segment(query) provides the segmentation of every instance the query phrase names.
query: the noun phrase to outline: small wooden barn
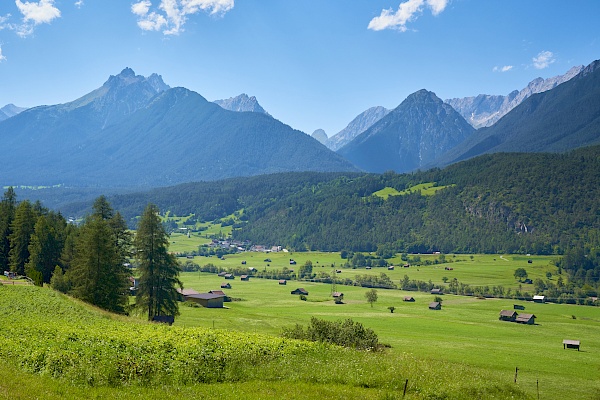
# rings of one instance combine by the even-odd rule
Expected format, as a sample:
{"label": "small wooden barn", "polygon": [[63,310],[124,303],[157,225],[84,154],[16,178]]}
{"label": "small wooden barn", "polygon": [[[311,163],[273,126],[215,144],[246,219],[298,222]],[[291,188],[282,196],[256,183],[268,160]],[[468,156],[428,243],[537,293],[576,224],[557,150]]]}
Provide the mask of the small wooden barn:
{"label": "small wooden barn", "polygon": [[441,310],[442,306],[440,302],[431,302],[429,305],[429,309],[432,310]]}
{"label": "small wooden barn", "polygon": [[223,289],[231,289],[231,284],[227,282],[225,284],[225,282],[220,285],[220,287]]}
{"label": "small wooden barn", "polygon": [[303,288],[298,288],[292,291],[291,292],[292,295],[306,295],[310,294]]}
{"label": "small wooden barn", "polygon": [[580,348],[580,341],[578,340],[572,340],[566,339],[564,340],[563,341],[563,349],[577,349],[579,352]]}
{"label": "small wooden barn", "polygon": [[186,298],[191,295],[195,295],[200,293],[193,289],[182,289],[178,288],[176,289],[179,295],[179,299],[180,301],[184,301],[188,299]]}
{"label": "small wooden barn", "polygon": [[221,290],[211,290],[207,293],[218,295],[220,295],[224,296],[224,302],[229,302],[232,300]]}
{"label": "small wooden barn", "polygon": [[339,300],[343,300],[344,294],[340,292],[334,292],[332,295],[333,298]]}
{"label": "small wooden barn", "polygon": [[403,301],[408,302],[415,302],[415,301],[414,297],[410,296],[404,296],[404,297]]}
{"label": "small wooden barn", "polygon": [[514,310],[501,310],[499,317],[499,320],[504,321],[515,322],[518,315]]}
{"label": "small wooden barn", "polygon": [[279,285],[286,285],[287,283],[288,282],[284,279],[282,279],[278,281]]}
{"label": "small wooden barn", "polygon": [[533,297],[533,301],[537,303],[545,303],[545,296],[541,295],[536,295],[534,296]]}
{"label": "small wooden barn", "polygon": [[187,301],[192,301],[206,308],[223,308],[223,304],[225,296],[220,294],[205,293],[201,293],[196,295],[191,295],[187,297]]}
{"label": "small wooden barn", "polygon": [[514,310],[525,310],[525,306],[517,304],[514,304],[513,307]]}
{"label": "small wooden barn", "polygon": [[250,277],[249,275],[241,275],[240,279],[243,281],[249,281]]}
{"label": "small wooden barn", "polygon": [[537,317],[533,314],[527,314],[524,313],[520,314],[516,317],[515,322],[524,324],[528,324],[532,325],[535,324],[535,318]]}
{"label": "small wooden barn", "polygon": [[430,293],[432,294],[439,295],[443,295],[443,293],[442,289],[437,288],[433,288],[435,289],[432,289]]}
{"label": "small wooden barn", "polygon": [[224,277],[225,279],[234,280],[235,278],[235,276],[233,274],[229,273],[227,274],[225,274]]}

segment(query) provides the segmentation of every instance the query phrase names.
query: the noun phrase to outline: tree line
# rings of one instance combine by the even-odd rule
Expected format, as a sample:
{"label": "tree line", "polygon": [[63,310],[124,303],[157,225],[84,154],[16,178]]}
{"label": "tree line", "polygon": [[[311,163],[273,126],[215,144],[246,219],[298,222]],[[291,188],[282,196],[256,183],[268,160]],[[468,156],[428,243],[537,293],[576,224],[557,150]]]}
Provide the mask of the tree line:
{"label": "tree line", "polygon": [[[0,269],[19,276],[26,276],[39,286],[48,284],[54,289],[111,312],[126,314],[132,311],[143,313],[151,321],[155,316],[178,315],[177,286],[182,287],[179,277],[180,267],[174,256],[168,252],[168,237],[162,225],[157,207],[151,204],[146,207],[139,221],[137,233],[134,237],[121,214],[115,211],[104,196],[98,197],[93,204],[92,211],[79,225],[68,223],[61,214],[47,209],[38,202],[33,204],[27,200],[18,203],[12,186],[5,192],[0,204]],[[139,284],[135,294],[135,303],[132,308],[129,304],[130,287],[134,285],[131,263],[135,264]]]}

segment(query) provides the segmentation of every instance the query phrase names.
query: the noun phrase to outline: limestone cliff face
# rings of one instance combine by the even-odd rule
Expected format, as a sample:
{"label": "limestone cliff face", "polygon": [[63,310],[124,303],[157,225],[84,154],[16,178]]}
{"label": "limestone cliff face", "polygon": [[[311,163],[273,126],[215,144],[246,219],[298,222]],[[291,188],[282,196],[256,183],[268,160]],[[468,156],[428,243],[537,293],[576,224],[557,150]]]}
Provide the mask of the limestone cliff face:
{"label": "limestone cliff face", "polygon": [[527,87],[519,91],[514,91],[506,96],[498,95],[488,95],[482,94],[473,97],[455,98],[444,101],[449,104],[457,111],[475,128],[488,127],[492,125],[505,115],[532,95],[550,90],[563,83],[571,79],[583,70],[584,66],[577,66],[572,68],[565,74],[546,79],[537,78],[530,82]]}

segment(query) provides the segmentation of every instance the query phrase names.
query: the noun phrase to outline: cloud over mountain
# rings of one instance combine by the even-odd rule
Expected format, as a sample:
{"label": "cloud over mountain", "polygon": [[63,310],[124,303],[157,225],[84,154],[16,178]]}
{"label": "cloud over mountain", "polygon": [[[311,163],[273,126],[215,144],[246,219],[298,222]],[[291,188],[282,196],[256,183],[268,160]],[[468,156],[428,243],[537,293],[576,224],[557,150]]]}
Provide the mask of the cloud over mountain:
{"label": "cloud over mountain", "polygon": [[384,9],[379,16],[372,19],[368,25],[368,29],[378,31],[386,29],[396,29],[404,32],[408,30],[407,23],[411,22],[420,16],[425,8],[428,8],[434,16],[440,14],[446,7],[448,3],[448,0],[407,0],[399,5],[399,9],[395,12],[391,9]]}

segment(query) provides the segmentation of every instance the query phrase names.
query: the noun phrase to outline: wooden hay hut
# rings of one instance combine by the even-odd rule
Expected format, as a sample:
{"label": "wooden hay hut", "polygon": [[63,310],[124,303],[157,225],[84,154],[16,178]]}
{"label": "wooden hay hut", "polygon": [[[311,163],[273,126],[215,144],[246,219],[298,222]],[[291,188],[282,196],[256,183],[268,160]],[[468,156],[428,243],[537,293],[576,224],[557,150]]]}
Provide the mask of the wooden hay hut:
{"label": "wooden hay hut", "polygon": [[435,289],[432,289],[430,293],[432,294],[439,295],[443,295],[443,293],[442,289],[437,288],[433,288]]}
{"label": "wooden hay hut", "polygon": [[188,296],[188,301],[192,301],[197,303],[206,308],[223,308],[223,304],[225,296],[220,294],[206,293],[200,293],[200,294]]}
{"label": "wooden hay hut", "polygon": [[403,300],[403,301],[408,302],[415,302],[415,301],[414,297],[410,296],[405,296]]}
{"label": "wooden hay hut", "polygon": [[225,282],[220,285],[220,287],[223,289],[231,289],[231,284],[227,282]]}
{"label": "wooden hay hut", "polygon": [[249,281],[250,277],[249,275],[241,275],[240,279],[243,281]]}
{"label": "wooden hay hut", "polygon": [[533,301],[537,303],[545,303],[545,296],[541,295],[536,295],[534,296],[533,297]]}
{"label": "wooden hay hut", "polygon": [[298,288],[292,291],[291,292],[292,295],[306,295],[310,294],[303,288]]}
{"label": "wooden hay hut", "polygon": [[514,310],[525,310],[525,306],[516,304],[514,304],[513,307]]}
{"label": "wooden hay hut", "polygon": [[504,321],[515,322],[516,319],[518,315],[514,310],[501,310],[499,317],[499,320]]}
{"label": "wooden hay hut", "polygon": [[580,341],[578,340],[570,340],[567,339],[563,340],[563,349],[577,349],[578,352],[580,349]]}
{"label": "wooden hay hut", "polygon": [[278,284],[281,285],[286,285],[287,283],[288,282],[284,279],[282,279],[278,281]]}
{"label": "wooden hay hut", "polygon": [[225,274],[224,277],[226,279],[234,280],[235,278],[235,276],[233,274],[229,273],[227,274]]}
{"label": "wooden hay hut", "polygon": [[433,302],[429,304],[429,309],[432,310],[441,310],[442,307],[440,302]]}
{"label": "wooden hay hut", "polygon": [[520,314],[516,317],[515,322],[524,324],[528,324],[532,325],[535,324],[535,318],[537,317],[533,314],[527,314],[524,313]]}

